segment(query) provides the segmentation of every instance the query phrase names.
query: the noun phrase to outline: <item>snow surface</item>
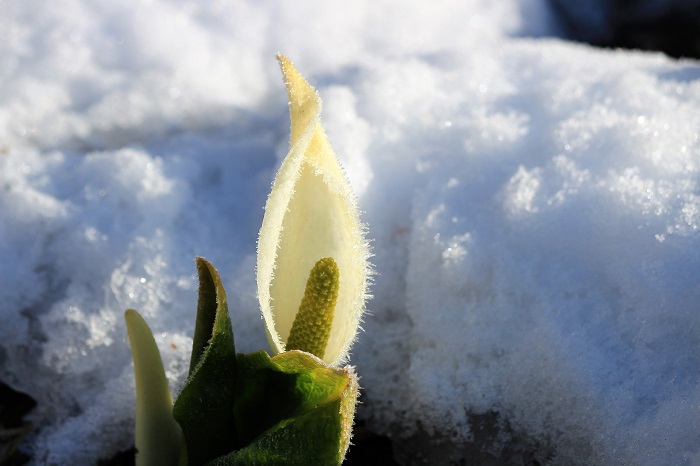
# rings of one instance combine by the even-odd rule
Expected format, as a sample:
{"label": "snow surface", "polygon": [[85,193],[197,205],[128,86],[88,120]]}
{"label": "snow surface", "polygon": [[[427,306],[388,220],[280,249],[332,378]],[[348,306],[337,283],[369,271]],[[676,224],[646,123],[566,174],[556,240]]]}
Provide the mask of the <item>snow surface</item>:
{"label": "snow surface", "polygon": [[[362,377],[363,401],[358,414],[376,431],[392,435],[398,457],[442,465],[476,448],[513,465],[531,456],[544,464],[700,464],[700,141],[700,66],[694,61],[673,61],[659,54],[599,50],[543,37],[556,30],[544,0],[442,2],[440,9],[427,2],[234,2],[37,0],[0,2],[0,378],[39,401],[32,420],[40,428],[29,444],[35,464],[90,464],[133,445],[133,370],[123,322],[124,309],[137,307],[155,331],[174,391],[182,384],[188,364],[196,300],[195,255],[207,256],[221,272],[228,292],[238,351],[267,349],[254,283],[255,243],[267,192],[288,141],[287,105],[274,53],[285,52],[322,94],[326,129],[356,191],[370,229],[377,272],[370,309],[352,359]],[[490,419],[486,439],[477,420]]]}

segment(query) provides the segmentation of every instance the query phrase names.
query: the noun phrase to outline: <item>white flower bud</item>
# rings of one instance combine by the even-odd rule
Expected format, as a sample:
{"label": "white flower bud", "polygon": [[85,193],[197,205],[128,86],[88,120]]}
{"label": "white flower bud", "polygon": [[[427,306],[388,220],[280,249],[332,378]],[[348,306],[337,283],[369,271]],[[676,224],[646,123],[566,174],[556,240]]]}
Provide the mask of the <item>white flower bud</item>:
{"label": "white flower bud", "polygon": [[331,332],[323,359],[326,363],[336,366],[347,362],[350,347],[356,336],[365,306],[369,272],[369,250],[353,193],[322,128],[320,120],[321,100],[315,91],[304,79],[288,59],[280,55],[279,59],[289,99],[291,126],[290,150],[282,163],[267,201],[258,243],[257,278],[259,299],[272,352],[276,354],[284,351],[288,336],[303,297],[309,273],[319,259],[330,257],[336,262],[340,273],[340,282]]}

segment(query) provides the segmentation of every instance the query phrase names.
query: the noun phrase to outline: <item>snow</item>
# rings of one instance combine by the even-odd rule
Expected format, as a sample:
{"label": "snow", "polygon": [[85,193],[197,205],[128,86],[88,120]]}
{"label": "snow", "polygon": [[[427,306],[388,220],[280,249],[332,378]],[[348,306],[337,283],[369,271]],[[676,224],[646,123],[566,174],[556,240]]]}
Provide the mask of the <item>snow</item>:
{"label": "snow", "polygon": [[[93,464],[133,445],[133,370],[122,317],[126,308],[137,308],[154,329],[174,391],[182,384],[188,365],[196,301],[195,255],[207,257],[220,270],[228,293],[238,351],[268,349],[254,288],[255,244],[270,183],[288,144],[288,120],[285,94],[274,53],[285,52],[324,99],[323,123],[357,194],[373,243],[376,278],[364,328],[351,358],[362,378],[363,401],[358,414],[373,430],[391,435],[399,457],[439,464],[476,449],[513,465],[529,454],[543,464],[699,464],[700,455],[700,315],[695,311],[700,300],[700,68],[696,61],[674,61],[656,53],[605,51],[544,37],[558,31],[545,1],[451,2],[438,9],[423,2],[265,2],[65,1],[0,2],[0,310],[0,378],[39,401],[31,420],[40,427],[28,445],[36,464]],[[481,422],[494,434],[484,440]]]}

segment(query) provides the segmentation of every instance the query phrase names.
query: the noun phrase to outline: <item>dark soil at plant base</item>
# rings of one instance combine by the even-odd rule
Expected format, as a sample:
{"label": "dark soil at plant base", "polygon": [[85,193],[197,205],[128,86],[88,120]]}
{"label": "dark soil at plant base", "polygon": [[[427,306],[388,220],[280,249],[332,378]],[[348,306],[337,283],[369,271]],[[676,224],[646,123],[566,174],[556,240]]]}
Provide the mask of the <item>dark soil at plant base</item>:
{"label": "dark soil at plant base", "polygon": [[31,424],[24,421],[24,416],[28,413],[36,406],[36,402],[28,395],[14,390],[8,385],[0,381],[0,465],[5,466],[20,466],[27,463],[31,458],[20,451],[19,447],[25,440],[32,430]]}
{"label": "dark soil at plant base", "polygon": [[[393,466],[399,466],[399,463],[395,462],[393,455],[392,443],[389,437],[379,435],[368,430],[364,425],[364,421],[358,421],[355,426],[353,439],[353,443],[350,448],[342,466],[363,466],[370,465]],[[98,462],[98,466],[135,466],[135,448],[130,450],[118,453],[113,457],[107,460],[102,460]]]}

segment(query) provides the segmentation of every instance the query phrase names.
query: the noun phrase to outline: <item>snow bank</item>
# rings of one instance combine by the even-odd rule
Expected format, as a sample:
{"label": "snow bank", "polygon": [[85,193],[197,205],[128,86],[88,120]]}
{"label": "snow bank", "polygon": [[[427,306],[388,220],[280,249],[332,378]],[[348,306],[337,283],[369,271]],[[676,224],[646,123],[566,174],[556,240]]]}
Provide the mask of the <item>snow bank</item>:
{"label": "snow bank", "polygon": [[133,375],[122,316],[125,308],[137,308],[154,328],[174,390],[182,383],[188,362],[196,299],[195,255],[207,256],[220,270],[228,292],[239,352],[267,348],[254,292],[255,242],[272,176],[286,150],[288,127],[285,95],[273,53],[285,51],[322,94],[326,129],[348,172],[371,230],[377,272],[370,311],[353,357],[365,389],[359,414],[375,429],[393,435],[399,458],[436,464],[466,456],[517,464],[528,459],[554,464],[690,464],[700,456],[699,318],[695,308],[700,296],[700,199],[699,188],[700,68],[697,63],[632,52],[604,52],[555,40],[522,39],[551,30],[548,9],[540,2],[456,2],[439,10],[420,3],[373,2],[347,8],[333,3],[153,2],[17,2],[0,4],[0,263],[0,379],[38,399],[33,419],[40,428],[29,444],[36,464],[91,464],[133,444]]}
{"label": "snow bank", "polygon": [[[368,321],[368,333],[400,321],[406,329],[382,345],[365,338],[361,345],[374,347],[374,358],[400,351],[406,366],[388,365],[376,375],[359,363],[367,388],[394,379],[380,390],[384,410],[404,409],[414,431],[407,456],[419,454],[423,434],[439,432],[473,440],[480,416],[498,413],[490,428],[500,431],[496,439],[518,437],[519,448],[536,451],[535,460],[560,464],[679,464],[697,445],[698,378],[696,374],[700,321],[695,310],[698,298],[700,202],[698,194],[698,83],[691,80],[700,70],[690,63],[675,66],[659,56],[596,52],[583,47],[521,40],[466,59],[453,59],[447,73],[436,73],[434,65],[424,63],[385,65],[388,75],[423,74],[421,92],[403,85],[393,98],[401,102],[422,94],[424,107],[413,117],[431,117],[408,126],[396,143],[368,145],[369,160],[384,154],[402,154],[398,174],[409,214],[398,217],[391,228],[376,229],[379,270],[392,269],[385,250],[398,242],[403,248],[405,316],[391,316],[397,296],[377,291],[375,318]],[[396,208],[391,204],[369,209],[372,226]],[[485,446],[502,461],[516,462],[498,443]],[[386,127],[387,117],[369,121],[371,127]],[[446,458],[444,449],[433,454],[432,465]],[[464,83],[458,92],[445,93],[452,82]],[[373,183],[377,202],[382,188],[380,183]]]}

